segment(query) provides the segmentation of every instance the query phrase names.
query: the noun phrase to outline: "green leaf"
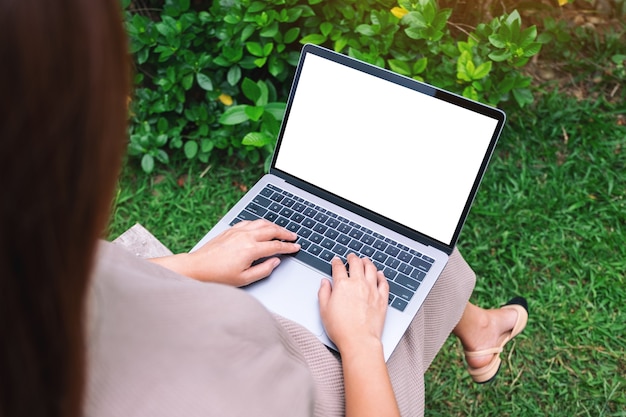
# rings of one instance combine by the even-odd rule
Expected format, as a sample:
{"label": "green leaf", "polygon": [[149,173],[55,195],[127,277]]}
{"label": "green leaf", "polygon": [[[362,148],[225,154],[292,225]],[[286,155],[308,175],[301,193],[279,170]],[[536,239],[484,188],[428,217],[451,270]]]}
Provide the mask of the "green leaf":
{"label": "green leaf", "polygon": [[169,125],[169,124],[166,118],[162,117],[160,117],[157,122],[157,130],[162,133],[167,132]]}
{"label": "green leaf", "polygon": [[285,70],[285,66],[284,61],[277,59],[276,56],[271,56],[270,59],[268,67],[269,72],[275,77],[279,77]]}
{"label": "green leaf", "polygon": [[248,52],[254,56],[258,57],[262,57],[264,56],[263,52],[263,48],[261,44],[257,42],[247,42],[246,45]]}
{"label": "green leaf", "polygon": [[423,72],[426,68],[427,67],[428,59],[425,57],[423,57],[419,59],[413,64],[413,68],[412,70],[413,74],[419,74]]}
{"label": "green leaf", "polygon": [[260,119],[264,112],[264,111],[263,107],[257,106],[246,106],[245,110],[244,108],[246,114],[249,118],[251,120],[256,122]]}
{"label": "green leaf", "polygon": [[329,22],[323,22],[320,26],[320,30],[323,36],[327,37],[329,35],[333,28],[333,24]]}
{"label": "green leaf", "polygon": [[506,41],[498,34],[492,34],[494,35],[489,36],[488,40],[494,47],[499,48],[505,48],[506,46]]}
{"label": "green leaf", "polygon": [[541,49],[542,45],[541,43],[531,43],[524,49],[523,56],[526,57],[531,57],[539,53]]}
{"label": "green leaf", "polygon": [[519,45],[523,48],[525,48],[529,46],[532,42],[534,42],[537,36],[537,29],[534,25],[522,31],[520,35]]}
{"label": "green leaf", "polygon": [[230,25],[235,25],[240,22],[241,18],[238,16],[229,14],[224,17],[224,22]]}
{"label": "green leaf", "polygon": [[198,143],[194,141],[187,141],[184,145],[183,149],[184,151],[185,156],[189,159],[193,158],[197,155],[198,151]]}
{"label": "green leaf", "polygon": [[254,33],[256,29],[254,25],[253,24],[249,24],[242,30],[240,40],[241,38],[241,42],[246,42],[249,37]]}
{"label": "green leaf", "polygon": [[388,61],[391,70],[402,75],[407,75],[405,76],[411,75],[411,70],[408,63],[400,60],[394,59],[392,59]]}
{"label": "green leaf", "polygon": [[256,1],[254,2],[253,2],[248,6],[247,11],[250,13],[255,13],[264,10],[266,7],[266,3],[265,3],[261,1]]}
{"label": "green leaf", "polygon": [[271,102],[273,103],[268,103],[265,107],[265,112],[266,112],[272,115],[276,120],[281,121],[282,121],[286,110],[286,103],[278,102]]}
{"label": "green leaf", "polygon": [[471,99],[472,100],[478,101],[478,92],[471,86],[467,86],[463,91],[462,95],[467,98]]}
{"label": "green leaf", "polygon": [[515,89],[513,90],[512,91],[513,95],[516,101],[520,107],[524,107],[527,104],[531,104],[534,100],[532,93],[529,89]]}
{"label": "green leaf", "polygon": [[153,170],[155,165],[153,156],[149,154],[144,154],[141,160],[141,164],[142,170],[146,173],[151,173]]}
{"label": "green leaf", "polygon": [[259,34],[262,37],[272,38],[273,37],[279,32],[279,27],[278,22],[274,22],[262,30]]}
{"label": "green leaf", "polygon": [[198,83],[201,88],[207,91],[213,91],[213,84],[210,78],[206,75],[202,73],[198,72],[196,75],[196,78]]}
{"label": "green leaf", "polygon": [[422,39],[426,39],[426,33],[423,29],[414,27],[410,27],[405,29],[405,34],[410,38],[416,40]]}
{"label": "green leaf", "polygon": [[312,44],[320,45],[326,41],[326,37],[320,34],[311,34],[302,38],[300,41],[301,44],[311,43]]}
{"label": "green leaf", "polygon": [[284,43],[288,44],[294,42],[297,38],[298,37],[300,32],[300,28],[297,27],[293,27],[288,30],[285,34],[283,39]]}
{"label": "green leaf", "polygon": [[364,24],[359,24],[355,29],[356,33],[360,33],[366,36],[372,36],[376,35],[376,33],[372,28],[370,25]]}
{"label": "green leaf", "polygon": [[244,136],[241,144],[246,145],[258,147],[262,147],[271,142],[272,138],[268,135],[260,132],[250,132]]}
{"label": "green leaf", "polygon": [[254,82],[250,79],[246,77],[243,81],[241,87],[244,94],[248,99],[255,103],[261,96],[261,90],[259,86]]}
{"label": "green leaf", "polygon": [[167,143],[168,137],[166,134],[160,134],[156,136],[154,142],[155,146],[159,147],[159,148],[164,146]]}
{"label": "green leaf", "polygon": [[242,123],[248,121],[249,119],[245,111],[246,105],[237,105],[228,108],[220,117],[219,120],[220,123],[226,125],[234,125]]}
{"label": "green leaf", "polygon": [[500,62],[504,61],[508,59],[512,56],[511,52],[504,50],[500,50],[492,52],[488,56],[489,58],[496,62]]}
{"label": "green leaf", "polygon": [[474,80],[478,80],[483,78],[487,76],[491,70],[492,66],[492,62],[488,61],[479,65],[475,70],[472,77]]}
{"label": "green leaf", "polygon": [[188,74],[184,76],[181,82],[182,85],[185,90],[189,90],[192,87],[194,78],[193,74]]}
{"label": "green leaf", "polygon": [[267,57],[261,57],[263,58],[258,58],[253,61],[255,66],[259,68],[263,67],[267,61]]}
{"label": "green leaf", "polygon": [[214,142],[208,139],[202,139],[201,142],[201,150],[203,153],[207,153],[211,151],[214,147]]}
{"label": "green leaf", "polygon": [[165,151],[160,149],[157,153],[156,155],[156,159],[162,163],[167,164],[169,163],[169,156]]}
{"label": "green leaf", "polygon": [[240,80],[242,75],[241,68],[237,65],[233,65],[229,70],[227,74],[227,81],[231,86],[235,86]]}

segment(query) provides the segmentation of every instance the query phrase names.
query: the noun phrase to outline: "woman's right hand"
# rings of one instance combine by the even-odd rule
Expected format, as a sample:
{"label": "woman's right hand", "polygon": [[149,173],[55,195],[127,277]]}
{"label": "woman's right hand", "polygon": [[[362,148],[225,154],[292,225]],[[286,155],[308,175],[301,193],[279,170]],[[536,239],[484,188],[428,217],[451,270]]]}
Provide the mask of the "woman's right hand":
{"label": "woman's right hand", "polygon": [[333,285],[328,279],[323,279],[318,293],[322,320],[328,335],[338,348],[342,352],[354,344],[361,344],[365,342],[380,341],[387,311],[389,288],[387,281],[382,272],[377,270],[376,266],[368,258],[360,258],[354,254],[350,254],[347,258],[349,269],[348,271],[339,258],[332,259],[332,265]]}
{"label": "woman's right hand", "polygon": [[387,369],[381,340],[388,302],[389,286],[384,276],[369,259],[362,259],[351,253],[348,257],[349,273],[338,258],[332,259],[333,285],[326,279],[322,280],[318,295],[322,320],[328,335],[338,348],[341,354],[345,394],[345,417],[399,417],[399,411]]}

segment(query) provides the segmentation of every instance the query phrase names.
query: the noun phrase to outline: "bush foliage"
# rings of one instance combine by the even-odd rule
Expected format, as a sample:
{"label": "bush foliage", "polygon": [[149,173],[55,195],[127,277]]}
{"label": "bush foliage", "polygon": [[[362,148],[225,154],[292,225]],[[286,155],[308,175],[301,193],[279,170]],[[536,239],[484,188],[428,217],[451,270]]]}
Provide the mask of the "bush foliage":
{"label": "bush foliage", "polygon": [[143,171],[151,172],[156,163],[168,163],[170,158],[179,156],[208,162],[213,152],[220,150],[253,163],[267,160],[273,148],[283,115],[293,73],[302,44],[312,42],[402,74],[495,106],[517,105],[524,106],[532,102],[531,80],[519,71],[541,47],[535,25],[524,29],[519,13],[513,11],[476,26],[472,31],[455,30],[463,36],[452,36],[449,19],[452,10],[439,7],[436,0],[341,0],[330,2],[319,0],[219,0],[192,3],[188,0],[122,0],[131,50],[136,64],[135,91],[132,103],[129,154],[140,158]]}

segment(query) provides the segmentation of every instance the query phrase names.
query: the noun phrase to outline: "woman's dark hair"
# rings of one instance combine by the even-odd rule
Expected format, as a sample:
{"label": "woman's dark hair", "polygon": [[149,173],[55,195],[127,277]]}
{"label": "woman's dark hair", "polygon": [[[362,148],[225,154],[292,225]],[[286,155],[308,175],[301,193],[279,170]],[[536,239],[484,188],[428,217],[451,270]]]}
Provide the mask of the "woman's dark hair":
{"label": "woman's dark hair", "polygon": [[85,377],[85,300],[97,242],[106,227],[116,180],[126,141],[126,103],[130,86],[129,60],[118,0],[0,0],[0,267],[0,416],[81,416]]}

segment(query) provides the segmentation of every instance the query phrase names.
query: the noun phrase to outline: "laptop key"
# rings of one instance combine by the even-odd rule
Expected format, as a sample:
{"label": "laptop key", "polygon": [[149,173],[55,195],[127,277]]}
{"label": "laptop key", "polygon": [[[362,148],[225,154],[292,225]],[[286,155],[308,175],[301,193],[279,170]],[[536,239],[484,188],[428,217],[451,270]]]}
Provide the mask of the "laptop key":
{"label": "laptop key", "polygon": [[311,242],[307,240],[302,238],[298,238],[296,242],[296,243],[300,244],[301,248],[301,251],[306,250],[311,244]]}
{"label": "laptop key", "polygon": [[258,195],[254,197],[252,201],[257,204],[263,207],[268,208],[272,201],[266,198],[261,195]]}
{"label": "laptop key", "polygon": [[313,233],[309,238],[312,242],[316,243],[320,243],[323,239],[323,236],[319,234],[315,233]]}
{"label": "laptop key", "polygon": [[327,226],[333,229],[337,228],[340,223],[337,219],[331,217],[326,223]]}
{"label": "laptop key", "polygon": [[291,256],[329,276],[333,275],[331,265],[327,262],[305,251],[301,250]]}
{"label": "laptop key", "polygon": [[362,248],[363,244],[360,242],[356,240],[352,240],[348,245],[349,248],[354,250],[358,252]]}
{"label": "laptop key", "polygon": [[343,233],[349,233],[352,228],[346,223],[342,223],[337,226],[337,230]]}
{"label": "laptop key", "polygon": [[337,254],[341,256],[344,256],[346,253],[348,249],[348,248],[342,245],[338,244],[337,244],[333,247],[333,251]]}
{"label": "laptop key", "polygon": [[335,242],[327,238],[326,238],[321,242],[321,246],[327,249],[332,249],[335,244]]}
{"label": "laptop key", "polygon": [[394,257],[397,256],[400,251],[399,249],[393,246],[389,246],[385,249],[385,253],[389,254],[389,255]]}
{"label": "laptop key", "polygon": [[269,197],[275,192],[271,189],[266,187],[260,191],[260,194],[266,197]]}
{"label": "laptop key", "polygon": [[388,281],[390,292],[399,297],[407,301],[410,301],[414,293],[410,290],[392,281]]}
{"label": "laptop key", "polygon": [[395,282],[397,282],[402,285],[414,291],[416,291],[420,284],[419,282],[414,280],[403,274],[399,274],[395,279]]}
{"label": "laptop key", "polygon": [[387,244],[386,243],[379,239],[377,239],[372,246],[376,249],[380,250],[384,250],[387,246]]}
{"label": "laptop key", "polygon": [[260,217],[246,210],[243,210],[237,217],[242,220],[247,220],[251,221],[259,219]]}
{"label": "laptop key", "polygon": [[408,304],[407,302],[399,298],[395,298],[391,304],[391,307],[395,308],[400,311],[404,311],[404,310]]}
{"label": "laptop key", "polygon": [[245,209],[256,215],[259,217],[261,217],[267,213],[267,209],[264,208],[256,204],[251,202]]}
{"label": "laptop key", "polygon": [[[324,261],[331,262],[331,261],[336,255],[333,253],[327,250],[325,250],[320,254],[320,258],[324,260]],[[332,270],[332,265],[331,268]]]}
{"label": "laptop key", "polygon": [[267,220],[271,222],[273,222],[278,218],[278,214],[271,212],[269,212],[263,217]]}
{"label": "laptop key", "polygon": [[427,273],[432,265],[432,264],[427,262],[424,260],[415,257],[411,260],[410,264],[415,267]]}
{"label": "laptop key", "polygon": [[307,252],[309,253],[317,256],[318,255],[322,252],[322,248],[321,247],[314,244],[312,244],[307,248]]}
{"label": "laptop key", "polygon": [[282,208],[282,210],[278,213],[281,214],[283,216],[288,218],[292,216],[294,212],[294,211],[290,209],[285,207],[286,208]]}
{"label": "laptop key", "polygon": [[372,247],[368,246],[364,246],[361,250],[361,253],[365,256],[369,258],[371,258],[375,252],[375,251]]}
{"label": "laptop key", "polygon": [[347,246],[351,239],[346,235],[342,234],[340,234],[336,239],[337,242],[343,245],[345,245]]}

